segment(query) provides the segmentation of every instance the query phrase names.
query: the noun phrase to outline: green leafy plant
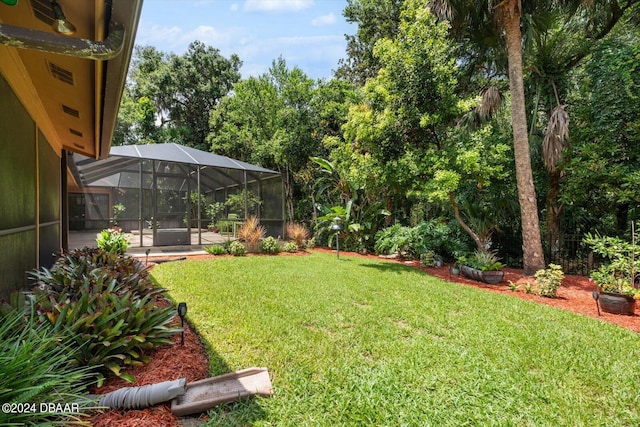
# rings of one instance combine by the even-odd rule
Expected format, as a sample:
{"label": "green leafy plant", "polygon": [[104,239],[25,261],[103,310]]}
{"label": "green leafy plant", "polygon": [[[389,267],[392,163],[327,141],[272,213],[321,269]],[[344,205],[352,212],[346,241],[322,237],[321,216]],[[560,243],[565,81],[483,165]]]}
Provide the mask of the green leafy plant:
{"label": "green leafy plant", "polygon": [[96,248],[86,248],[66,253],[58,259],[51,270],[44,268],[30,272],[29,276],[35,283],[34,292],[37,310],[40,320],[53,326],[54,331],[69,338],[72,357],[78,365],[105,368],[131,382],[132,377],[121,372],[123,367],[144,363],[149,359],[144,353],[152,348],[173,342],[168,338],[181,330],[172,326],[175,313],[173,307],[158,307],[156,299],[165,294],[166,290],[154,287],[143,264],[136,259],[119,255]]}
{"label": "green leafy plant", "polygon": [[225,204],[221,202],[216,202],[209,204],[205,209],[206,214],[209,219],[210,219],[212,224],[216,223],[218,221],[220,214],[224,211],[225,207]]}
{"label": "green leafy plant", "polygon": [[224,205],[227,206],[231,212],[235,213],[244,217],[245,213],[245,202],[246,202],[248,213],[256,213],[257,209],[262,203],[261,199],[255,194],[251,191],[243,190],[237,194],[229,195]]}
{"label": "green leafy plant", "polygon": [[230,234],[233,231],[234,221],[226,220],[222,220],[218,222],[217,221],[216,225],[218,228],[220,233]]}
{"label": "green leafy plant", "polygon": [[113,211],[113,224],[114,226],[118,226],[119,216],[123,213],[124,213],[126,209],[124,205],[122,203],[118,203],[118,204],[113,205],[112,209]]}
{"label": "green leafy plant", "polygon": [[640,276],[640,254],[635,245],[635,230],[632,230],[632,241],[628,242],[617,237],[604,236],[589,233],[585,237],[584,241],[596,253],[609,260],[609,263],[604,265],[592,272],[590,276],[596,283],[600,290],[604,292],[617,293],[634,297],[640,300],[640,289],[635,288]]}
{"label": "green leafy plant", "polygon": [[260,252],[268,254],[278,254],[281,250],[280,244],[278,242],[273,236],[268,236],[260,242]]}
{"label": "green leafy plant", "polygon": [[228,249],[229,253],[234,256],[245,256],[246,254],[246,250],[245,245],[238,241],[234,241],[229,244]]}
{"label": "green leafy plant", "polygon": [[562,285],[562,281],[564,277],[564,274],[561,267],[555,264],[549,264],[548,268],[539,270],[535,273],[537,288],[537,293],[541,296],[556,298],[557,296],[557,289]]}
{"label": "green leafy plant", "polygon": [[227,250],[221,245],[216,245],[218,244],[210,246],[204,248],[207,253],[214,255],[223,255],[227,253]]}
{"label": "green leafy plant", "polygon": [[505,266],[500,262],[498,257],[496,253],[494,252],[476,250],[471,257],[466,258],[466,265],[479,270],[484,271],[498,271]]}
{"label": "green leafy plant", "polygon": [[421,254],[420,257],[420,261],[422,266],[427,267],[431,267],[435,266],[435,255],[433,251],[428,251],[426,252]]}
{"label": "green leafy plant", "polygon": [[286,252],[292,253],[297,252],[299,248],[297,243],[293,241],[288,241],[290,242],[286,242],[283,246],[283,251]]}
{"label": "green leafy plant", "polygon": [[[75,424],[88,415],[85,411],[95,406],[96,402],[87,397],[86,388],[97,380],[88,367],[72,366],[72,350],[69,346],[69,338],[56,333],[48,324],[40,322],[31,308],[25,317],[24,310],[12,310],[0,315],[0,403],[17,403],[30,405],[28,409],[14,413],[4,410],[0,412],[0,425],[66,425]],[[40,410],[40,403],[72,402],[78,405],[63,412],[52,414]]]}
{"label": "green leafy plant", "polygon": [[104,229],[97,235],[96,240],[97,246],[102,249],[108,252],[113,252],[121,254],[125,254],[130,244],[126,235],[120,231],[115,229]]}

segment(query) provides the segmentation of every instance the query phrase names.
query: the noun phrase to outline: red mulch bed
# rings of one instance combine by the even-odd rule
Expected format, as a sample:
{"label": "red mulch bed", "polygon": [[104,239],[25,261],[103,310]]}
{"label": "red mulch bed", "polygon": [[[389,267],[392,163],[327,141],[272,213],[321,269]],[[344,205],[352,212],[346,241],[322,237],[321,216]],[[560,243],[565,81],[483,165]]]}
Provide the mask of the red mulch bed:
{"label": "red mulch bed", "polygon": [[[506,268],[504,279],[500,284],[494,285],[485,284],[450,273],[448,266],[428,268],[423,267],[416,261],[389,260],[389,262],[400,262],[414,267],[447,281],[459,283],[493,292],[503,293],[511,296],[549,305],[613,323],[636,332],[640,332],[640,316],[636,314],[631,316],[609,314],[601,311],[599,316],[592,293],[596,288],[594,283],[587,277],[567,275],[558,291],[558,298],[546,298],[524,292],[524,283],[533,283],[535,278],[523,276],[521,270]],[[161,348],[150,354],[151,360],[149,364],[126,371],[134,376],[136,380],[134,385],[115,377],[110,377],[102,387],[96,389],[92,393],[103,394],[123,387],[140,386],[186,377],[187,383],[208,377],[208,362],[205,350],[198,337],[189,326],[185,324],[185,346],[180,346],[180,334],[174,337],[175,345]],[[179,420],[170,412],[170,403],[143,410],[113,410],[94,415],[91,420],[94,427],[118,426],[129,427],[154,427],[165,426],[169,427],[180,426]],[[363,255],[349,252],[344,255],[374,259],[380,259],[373,255]],[[188,259],[205,259],[215,257],[212,255],[191,255]],[[511,291],[509,281],[521,285],[518,291]],[[313,251],[336,252],[325,248],[317,248]],[[282,253],[280,255],[305,255],[305,251],[294,254]],[[155,259],[156,260],[173,258],[169,256]]]}

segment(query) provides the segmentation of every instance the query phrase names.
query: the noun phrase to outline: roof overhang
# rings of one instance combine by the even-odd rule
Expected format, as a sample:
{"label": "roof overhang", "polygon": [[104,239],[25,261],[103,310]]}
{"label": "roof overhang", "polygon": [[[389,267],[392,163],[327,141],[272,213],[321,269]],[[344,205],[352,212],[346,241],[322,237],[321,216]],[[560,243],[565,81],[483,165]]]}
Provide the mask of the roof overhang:
{"label": "roof overhang", "polygon": [[142,0],[58,0],[66,17],[78,30],[73,36],[63,36],[54,32],[51,26],[53,11],[50,0],[19,0],[14,7],[0,2],[0,71],[58,155],[65,149],[93,158],[104,158],[108,155],[142,7]]}

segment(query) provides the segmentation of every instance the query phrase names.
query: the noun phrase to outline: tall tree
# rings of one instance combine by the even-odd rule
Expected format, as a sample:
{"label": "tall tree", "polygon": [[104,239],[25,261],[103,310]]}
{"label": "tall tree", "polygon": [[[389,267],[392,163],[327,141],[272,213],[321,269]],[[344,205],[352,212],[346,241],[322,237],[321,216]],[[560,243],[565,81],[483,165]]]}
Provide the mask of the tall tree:
{"label": "tall tree", "polygon": [[340,60],[340,65],[334,76],[340,79],[345,79],[359,86],[363,86],[367,79],[375,77],[381,65],[372,52],[377,41],[384,38],[393,39],[397,34],[400,22],[400,12],[404,0],[347,0],[347,5],[342,13],[348,22],[357,24],[358,29],[355,35],[345,35],[347,42],[346,52],[348,58]]}
{"label": "tall tree", "polygon": [[295,215],[294,202],[295,174],[307,164],[310,156],[316,155],[320,141],[313,137],[313,128],[311,102],[315,84],[298,68],[288,69],[283,58],[273,61],[270,71],[256,78],[252,77],[235,85],[233,94],[226,96],[211,116],[211,132],[207,138],[213,151],[260,164],[265,167],[277,170],[282,174],[288,218],[293,221]]}
{"label": "tall tree", "polygon": [[[452,35],[461,41],[473,39],[469,32],[496,35],[498,39],[503,35],[504,46],[507,54],[508,75],[510,91],[515,165],[522,229],[524,274],[533,275],[536,271],[545,267],[540,230],[536,195],[531,164],[525,104],[522,57],[522,44],[521,21],[523,12],[521,0],[505,0],[497,3],[492,0],[475,1],[463,0],[435,0],[428,3],[431,9],[444,19],[448,19],[452,24]],[[474,53],[486,55],[487,50],[478,45]],[[529,5],[537,2],[528,2]]]}
{"label": "tall tree", "polygon": [[205,140],[209,132],[209,120],[210,112],[231,89],[240,78],[239,70],[241,63],[237,55],[232,55],[228,58],[223,57],[217,49],[205,45],[198,41],[193,41],[183,55],[165,54],[152,47],[137,47],[132,65],[125,102],[118,134],[128,143],[163,142],[167,140],[205,150],[209,147]]}

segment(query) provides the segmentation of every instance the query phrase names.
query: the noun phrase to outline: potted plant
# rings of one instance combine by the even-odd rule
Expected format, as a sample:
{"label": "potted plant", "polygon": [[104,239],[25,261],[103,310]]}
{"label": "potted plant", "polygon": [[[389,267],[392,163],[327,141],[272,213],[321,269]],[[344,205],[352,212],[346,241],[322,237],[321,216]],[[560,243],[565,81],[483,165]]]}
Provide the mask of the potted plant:
{"label": "potted plant", "polygon": [[496,284],[502,281],[504,277],[504,272],[500,269],[504,266],[499,260],[495,252],[487,252],[476,250],[472,256],[463,258],[464,263],[461,267],[461,272],[465,277],[491,284]]}
{"label": "potted plant", "polygon": [[207,227],[209,231],[218,232],[219,230],[217,223],[219,219],[220,214],[225,210],[225,204],[221,202],[215,202],[210,204],[206,208],[206,213],[210,220],[210,222]]}
{"label": "potted plant", "polygon": [[598,301],[603,311],[615,314],[633,315],[635,311],[636,300],[640,298],[640,289],[637,288],[640,268],[640,261],[636,249],[634,224],[632,224],[632,233],[631,243],[617,237],[601,236],[597,234],[587,234],[584,239],[594,252],[609,260],[609,262],[591,273],[591,277],[597,285],[599,293]]}

